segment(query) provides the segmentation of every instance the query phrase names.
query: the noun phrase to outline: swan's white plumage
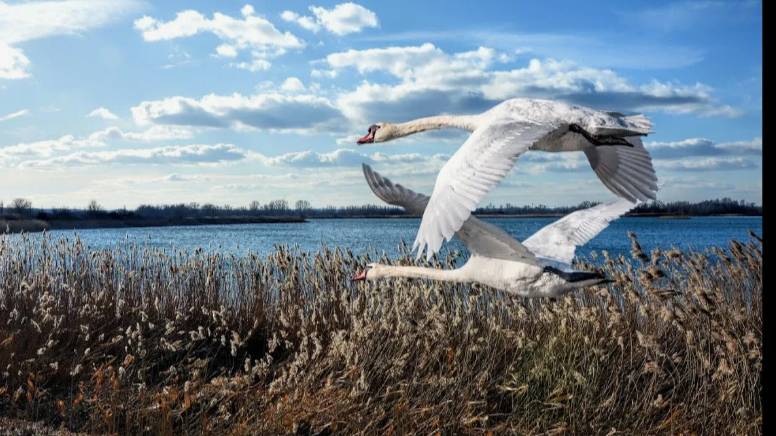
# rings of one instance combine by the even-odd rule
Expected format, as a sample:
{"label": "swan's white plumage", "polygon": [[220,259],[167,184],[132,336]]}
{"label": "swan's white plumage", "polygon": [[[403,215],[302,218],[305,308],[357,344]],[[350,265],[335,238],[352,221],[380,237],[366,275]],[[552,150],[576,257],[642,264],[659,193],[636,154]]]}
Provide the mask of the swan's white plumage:
{"label": "swan's white plumage", "polygon": [[609,223],[623,215],[637,205],[622,198],[614,201],[571,213],[556,221],[544,227],[523,242],[523,245],[540,258],[569,266],[572,261],[577,247],[585,244],[607,227]]}
{"label": "swan's white plumage", "polygon": [[[619,200],[572,213],[541,229],[522,244],[498,227],[470,216],[456,234],[472,254],[463,267],[453,270],[445,270],[407,266],[389,266],[373,264],[377,269],[369,273],[381,277],[410,277],[459,282],[478,282],[526,297],[555,296],[573,289],[598,283],[600,279],[575,282],[567,281],[559,275],[546,271],[545,266],[554,266],[561,262],[567,268],[573,257],[576,247],[587,242],[603,230],[610,222],[631,209],[635,205],[624,200]],[[375,194],[387,203],[402,207],[412,214],[422,214],[430,198],[392,182],[364,164],[363,169],[368,185]]]}
{"label": "swan's white plumage", "polygon": [[511,170],[517,158],[523,153],[539,138],[548,133],[547,127],[534,123],[509,120],[496,120],[475,130],[463,145],[440,170],[431,198],[425,210],[413,248],[418,250],[419,258],[425,249],[428,259],[439,250],[444,240],[450,240],[460,228],[480,202]]}
{"label": "swan's white plumage", "polygon": [[[472,254],[492,258],[507,260],[515,260],[529,264],[537,265],[538,261],[532,252],[500,228],[470,215],[456,235]],[[372,170],[370,166],[363,164],[363,171],[369,187],[377,197],[389,204],[401,207],[411,214],[422,215],[429,201],[429,197],[415,192],[391,181]]]}
{"label": "swan's white plumage", "polygon": [[[569,104],[564,102],[539,99],[517,98],[505,101],[478,115],[429,117],[386,127],[378,139],[384,141],[431,129],[446,127],[462,128],[474,132],[440,172],[413,247],[417,249],[420,257],[425,249],[428,258],[438,251],[444,240],[449,240],[485,196],[511,169],[519,155],[529,149],[550,152],[584,151],[595,172],[604,185],[618,196],[632,202],[656,199],[657,180],[650,156],[638,137],[650,133],[653,124],[643,115],[626,115]],[[613,137],[627,140],[630,146],[600,140]]]}

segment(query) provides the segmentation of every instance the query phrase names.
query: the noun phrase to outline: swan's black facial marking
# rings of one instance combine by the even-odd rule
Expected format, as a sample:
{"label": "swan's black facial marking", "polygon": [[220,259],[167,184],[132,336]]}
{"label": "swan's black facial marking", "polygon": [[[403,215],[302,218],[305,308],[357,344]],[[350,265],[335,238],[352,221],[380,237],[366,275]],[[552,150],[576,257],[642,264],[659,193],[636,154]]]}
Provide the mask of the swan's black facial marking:
{"label": "swan's black facial marking", "polygon": [[594,135],[590,133],[577,124],[571,123],[568,128],[570,132],[581,134],[586,139],[592,144],[596,146],[614,146],[618,145],[632,147],[634,146],[622,137],[614,136],[608,136]]}

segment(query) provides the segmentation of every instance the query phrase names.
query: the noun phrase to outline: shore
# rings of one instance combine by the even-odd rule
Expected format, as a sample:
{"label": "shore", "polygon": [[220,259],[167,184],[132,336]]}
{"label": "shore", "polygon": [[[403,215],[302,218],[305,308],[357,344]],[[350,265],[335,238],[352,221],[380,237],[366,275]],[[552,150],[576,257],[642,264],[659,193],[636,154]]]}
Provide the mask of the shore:
{"label": "shore", "polygon": [[210,225],[239,224],[293,223],[302,223],[308,221],[302,217],[286,216],[288,217],[188,217],[177,219],[144,219],[140,218],[120,219],[103,218],[85,219],[61,220],[19,219],[9,220],[0,218],[0,233],[37,232],[48,230],[64,230],[110,228],[153,227]]}
{"label": "shore", "polygon": [[[58,220],[24,219],[8,219],[0,218],[0,233],[39,232],[46,230],[66,230],[110,228],[157,227],[180,226],[217,225],[250,224],[285,223],[301,223],[308,222],[307,218],[295,216],[282,216],[280,217],[190,217],[175,219],[147,219],[137,218],[123,219],[101,218]],[[717,216],[721,217],[744,216],[762,216],[760,215],[732,214],[686,215],[666,213],[635,213],[626,215],[623,218],[634,217],[645,217],[665,219],[688,219],[695,217]],[[543,218],[559,218],[566,214],[549,213],[545,214],[474,214],[481,218],[524,218],[528,219]],[[309,219],[410,219],[419,217],[412,215],[359,215],[355,216],[312,217]]]}

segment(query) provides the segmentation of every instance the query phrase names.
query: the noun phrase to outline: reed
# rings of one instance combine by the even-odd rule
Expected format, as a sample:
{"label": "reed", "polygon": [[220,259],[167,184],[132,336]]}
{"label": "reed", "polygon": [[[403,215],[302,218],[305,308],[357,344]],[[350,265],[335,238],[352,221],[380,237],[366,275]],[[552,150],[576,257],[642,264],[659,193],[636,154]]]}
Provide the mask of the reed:
{"label": "reed", "polygon": [[[325,248],[310,254],[281,245],[267,257],[153,250],[126,243],[107,251],[89,251],[80,240],[19,235],[0,237],[0,417],[44,422],[51,427],[79,431],[117,433],[275,434],[496,433],[593,433],[597,434],[712,433],[759,434],[762,418],[762,240],[758,237],[703,252],[643,250],[633,234],[632,258],[595,253],[578,264],[579,269],[599,268],[616,281],[610,285],[578,292],[557,300],[524,300],[482,287],[401,280],[363,284],[348,281],[355,270],[372,261],[402,264],[416,263],[403,245],[400,258],[391,260],[375,254],[356,256],[347,250]],[[430,264],[443,267],[456,261],[454,254]]]}

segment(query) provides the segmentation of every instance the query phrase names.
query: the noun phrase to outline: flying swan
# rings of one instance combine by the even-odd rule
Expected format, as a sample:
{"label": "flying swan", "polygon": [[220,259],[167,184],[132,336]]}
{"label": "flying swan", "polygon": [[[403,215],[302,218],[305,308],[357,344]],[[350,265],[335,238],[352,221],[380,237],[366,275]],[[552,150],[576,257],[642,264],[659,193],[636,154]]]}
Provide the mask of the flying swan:
{"label": "flying swan", "polygon": [[624,115],[550,100],[516,98],[507,100],[480,114],[456,116],[445,115],[422,118],[400,124],[378,123],[370,126],[366,135],[358,140],[358,144],[384,142],[419,132],[446,127],[460,128],[473,132],[440,170],[428,205],[425,209],[419,230],[413,246],[419,258],[425,249],[428,259],[439,250],[444,240],[450,240],[485,196],[507,175],[520,155],[529,150],[552,152],[584,151],[592,168],[604,185],[616,195],[632,203],[656,198],[657,180],[650,156],[639,137],[650,133],[651,123],[644,115]]}
{"label": "flying swan", "polygon": [[[623,199],[618,199],[612,202],[571,213],[541,229],[521,244],[500,228],[472,216],[467,219],[456,234],[472,254],[464,265],[459,268],[450,270],[409,266],[394,266],[372,263],[364,270],[354,276],[352,280],[376,280],[393,277],[422,278],[443,281],[467,283],[476,282],[523,297],[555,297],[575,289],[610,282],[604,275],[595,272],[573,271],[570,266],[576,247],[586,243],[608,226],[610,222],[633,208],[635,204]],[[363,169],[368,185],[377,197],[389,204],[399,206],[410,213],[419,215],[423,213],[429,203],[429,197],[412,191],[387,179],[363,163]]]}

